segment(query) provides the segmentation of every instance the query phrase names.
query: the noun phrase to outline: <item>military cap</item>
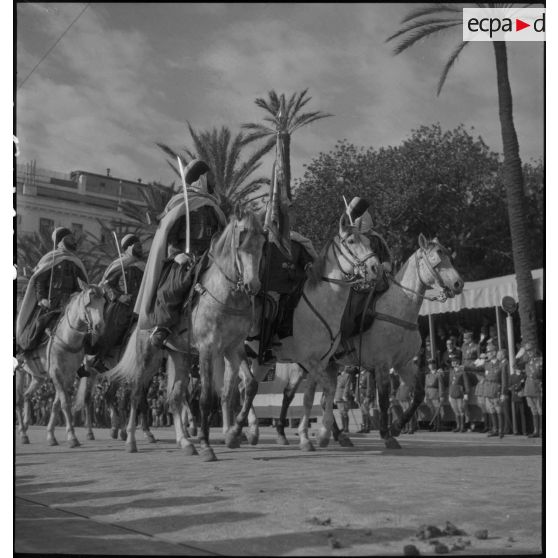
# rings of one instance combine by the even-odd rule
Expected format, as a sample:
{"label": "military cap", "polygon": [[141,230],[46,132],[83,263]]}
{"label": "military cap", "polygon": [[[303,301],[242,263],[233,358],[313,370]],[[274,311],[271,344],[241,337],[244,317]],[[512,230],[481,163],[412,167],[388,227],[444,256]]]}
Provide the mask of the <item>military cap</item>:
{"label": "military cap", "polygon": [[53,231],[52,235],[52,239],[55,246],[57,246],[60,241],[65,237],[69,235],[72,235],[72,231],[65,227],[58,227]]}
{"label": "military cap", "polygon": [[136,235],[132,234],[127,234],[122,238],[121,242],[121,246],[122,250],[125,250],[130,246],[138,242],[139,242],[139,238]]}

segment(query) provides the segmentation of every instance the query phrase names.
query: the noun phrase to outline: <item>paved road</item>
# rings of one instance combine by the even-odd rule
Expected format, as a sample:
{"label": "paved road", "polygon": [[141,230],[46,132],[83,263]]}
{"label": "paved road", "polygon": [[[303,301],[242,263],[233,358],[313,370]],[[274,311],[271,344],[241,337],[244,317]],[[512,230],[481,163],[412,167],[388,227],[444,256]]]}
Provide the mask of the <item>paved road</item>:
{"label": "paved road", "polygon": [[[188,457],[175,447],[171,427],[153,430],[160,442],[151,445],[140,438],[137,455],[125,453],[122,442],[111,440],[107,430],[96,430],[97,441],[85,441],[84,429],[76,429],[83,447],[71,449],[63,441],[63,429],[58,429],[60,447],[47,447],[43,428],[33,427],[30,431],[31,445],[16,444],[15,493],[15,552],[92,554],[201,555],[334,555],[401,555],[405,544],[415,544],[422,553],[433,553],[433,546],[415,537],[421,523],[445,527],[447,519],[469,534],[461,539],[471,543],[466,552],[454,551],[450,554],[524,554],[541,552],[542,498],[542,441],[509,435],[502,440],[475,433],[458,434],[422,432],[401,436],[402,450],[386,450],[376,433],[351,435],[356,447],[346,449],[335,445],[306,454],[295,446],[276,446],[271,428],[263,428],[260,445],[231,450],[222,445],[223,435],[217,430],[212,431],[218,462],[202,463],[198,456]],[[488,538],[480,541],[473,534],[480,529],[488,529]],[[457,537],[444,537],[438,539],[451,548]],[[292,444],[298,443],[293,429],[288,431]]]}

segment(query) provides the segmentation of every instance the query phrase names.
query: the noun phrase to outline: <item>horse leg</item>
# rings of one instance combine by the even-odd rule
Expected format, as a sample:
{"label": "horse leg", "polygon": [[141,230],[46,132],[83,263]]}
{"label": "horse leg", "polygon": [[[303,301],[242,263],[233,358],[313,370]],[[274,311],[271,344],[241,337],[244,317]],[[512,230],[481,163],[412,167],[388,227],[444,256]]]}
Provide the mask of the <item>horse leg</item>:
{"label": "horse leg", "polygon": [[276,424],[277,437],[276,440],[277,444],[282,445],[289,445],[289,442],[285,434],[285,427],[287,424],[287,413],[303,378],[302,368],[298,367],[300,372],[295,378],[289,378],[289,382],[283,391],[283,396],[279,419]]}
{"label": "horse leg", "polygon": [[197,455],[197,450],[188,435],[188,431],[184,427],[184,423],[182,413],[184,403],[189,371],[186,367],[186,356],[169,350],[169,358],[167,361],[167,399],[169,403],[169,408],[173,416],[177,446],[182,449],[186,455]]}
{"label": "horse leg", "polygon": [[414,415],[420,405],[423,401],[425,396],[425,383],[424,372],[417,375],[412,403],[408,407],[400,418],[392,424],[389,434],[393,437],[398,436],[400,431],[405,427]]}
{"label": "horse leg", "polygon": [[199,356],[199,364],[201,385],[200,404],[201,423],[200,434],[201,457],[204,462],[216,461],[217,459],[209,443],[210,427],[209,421],[212,405],[213,369],[215,362],[211,355],[207,349],[201,349]]}
{"label": "horse leg", "polygon": [[385,373],[383,378],[380,378],[378,373],[377,383],[378,389],[378,396],[380,411],[380,434],[384,441],[385,447],[389,449],[401,449],[401,447],[393,435],[392,430],[393,426],[388,429],[388,417],[390,402],[390,387],[389,376]]}
{"label": "horse leg", "polygon": [[80,444],[76,436],[73,424],[73,417],[69,392],[70,390],[72,379],[62,376],[62,371],[55,365],[52,374],[52,378],[56,389],[57,395],[66,426],[66,438],[69,443],[69,447],[72,448],[79,447]]}
{"label": "horse leg", "polygon": [[47,441],[50,446],[57,446],[58,444],[54,433],[58,414],[60,407],[60,402],[59,398],[58,391],[56,391],[52,405],[48,424],[47,425]]}
{"label": "horse leg", "polygon": [[131,389],[130,404],[130,410],[126,430],[126,441],[125,443],[126,451],[130,453],[137,453],[137,444],[135,432],[136,432],[138,407],[140,397],[142,388],[141,384],[141,379],[140,377]]}
{"label": "horse leg", "polygon": [[121,422],[121,418],[118,413],[117,406],[116,398],[116,394],[118,386],[116,382],[112,381],[111,380],[105,393],[105,400],[109,411],[110,421],[110,437],[116,440],[118,437],[118,432]]}
{"label": "horse leg", "polygon": [[146,439],[150,443],[156,443],[157,441],[154,435],[150,430],[148,421],[149,405],[147,397],[148,393],[148,385],[142,389],[141,398],[138,408],[140,415],[140,419],[142,430]]}
{"label": "horse leg", "polygon": [[229,360],[225,357],[225,363],[224,380],[220,398],[223,424],[222,430],[225,437],[225,443],[228,448],[240,448],[242,425],[234,424],[233,413],[233,396],[234,392],[237,388],[237,377]]}
{"label": "horse leg", "polygon": [[299,438],[299,446],[302,451],[316,451],[308,436],[308,430],[310,415],[312,410],[316,386],[316,381],[314,377],[310,377],[308,380],[308,385],[303,397],[303,405],[304,411],[298,428]]}
{"label": "horse leg", "polygon": [[27,431],[30,420],[30,398],[42,382],[31,376],[31,382],[28,388],[25,391],[25,382],[28,372],[19,366],[16,370],[16,410],[18,422],[18,430],[20,435],[21,443],[26,444],[30,443]]}
{"label": "horse leg", "polygon": [[91,377],[84,377],[80,379],[80,384],[79,389],[85,389],[83,408],[85,413],[85,417],[86,439],[89,440],[96,440],[95,439],[92,427],[93,403],[92,394],[96,385],[97,375],[96,371],[94,369],[90,369]]}

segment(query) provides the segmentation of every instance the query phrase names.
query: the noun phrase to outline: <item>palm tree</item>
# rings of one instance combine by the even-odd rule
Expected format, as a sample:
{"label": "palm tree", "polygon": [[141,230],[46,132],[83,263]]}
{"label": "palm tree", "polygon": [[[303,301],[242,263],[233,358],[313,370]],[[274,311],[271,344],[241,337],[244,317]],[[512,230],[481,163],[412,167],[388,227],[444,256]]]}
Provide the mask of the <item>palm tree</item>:
{"label": "palm tree", "polygon": [[253,196],[263,186],[269,184],[269,179],[265,177],[252,178],[253,173],[261,166],[261,158],[267,151],[266,147],[261,148],[250,154],[246,160],[242,160],[243,150],[248,142],[241,132],[234,137],[229,128],[224,127],[207,130],[197,131],[188,123],[189,130],[193,144],[193,149],[184,148],[185,157],[167,145],[160,143],[156,144],[172,159],[167,161],[175,173],[180,176],[177,166],[178,155],[185,166],[192,159],[199,158],[205,161],[212,170],[215,178],[215,195],[222,210],[228,216],[237,204],[248,205],[263,195]]}
{"label": "palm tree", "polygon": [[[526,201],[524,193],[524,182],[518,142],[513,119],[512,96],[508,73],[507,54],[505,41],[494,41],[493,45],[495,56],[499,106],[499,114],[503,144],[504,162],[504,182],[506,190],[508,216],[510,225],[512,249],[518,292],[522,341],[537,343],[537,334],[535,308],[535,296],[531,271],[531,262],[525,213]],[[397,38],[399,42],[394,50],[394,54],[399,54],[427,36],[455,27],[462,27],[462,6],[439,4],[412,10],[401,22],[404,27],[386,39],[386,43]],[[468,42],[463,40],[452,51],[440,76],[437,91],[439,96],[449,72]],[[482,8],[507,7],[511,4],[476,4]]]}
{"label": "palm tree", "polygon": [[276,163],[282,168],[285,191],[289,201],[291,197],[290,181],[291,177],[290,164],[290,138],[294,131],[317,120],[332,116],[331,114],[318,111],[309,112],[300,114],[301,109],[313,98],[307,96],[308,88],[301,92],[292,94],[288,101],[284,94],[278,95],[274,90],[268,91],[268,99],[257,98],[254,103],[269,114],[262,119],[270,124],[250,123],[242,124],[242,128],[250,131],[245,142],[255,141],[264,138],[269,138],[262,149],[266,153],[271,150],[277,142],[278,151],[281,155]]}

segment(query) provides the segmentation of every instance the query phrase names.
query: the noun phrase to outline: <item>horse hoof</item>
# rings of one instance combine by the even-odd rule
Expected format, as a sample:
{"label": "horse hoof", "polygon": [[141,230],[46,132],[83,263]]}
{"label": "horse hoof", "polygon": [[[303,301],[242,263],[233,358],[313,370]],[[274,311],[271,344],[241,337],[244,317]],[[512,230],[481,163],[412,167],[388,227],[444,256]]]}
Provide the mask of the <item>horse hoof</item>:
{"label": "horse hoof", "polygon": [[188,434],[192,437],[196,438],[198,434],[198,430],[196,426],[192,427],[188,427]]}
{"label": "horse hoof", "polygon": [[276,441],[278,445],[290,445],[290,444],[287,438],[283,435],[278,435]]}
{"label": "horse hoof", "polygon": [[338,439],[338,443],[343,447],[354,447],[354,445],[348,436],[344,434],[341,434]]}
{"label": "horse hoof", "polygon": [[241,441],[244,442],[248,442],[248,438],[246,434],[247,433],[242,432],[241,435]]}
{"label": "horse hoof", "polygon": [[21,435],[21,443],[25,445],[30,443],[29,437],[27,435],[23,435],[22,437]]}
{"label": "horse hoof", "polygon": [[325,436],[319,436],[318,439],[318,444],[320,448],[324,448],[329,446],[330,440],[330,438]]}
{"label": "horse hoof", "polygon": [[136,441],[130,443],[126,442],[126,451],[129,453],[138,453]]}
{"label": "horse hoof", "polygon": [[237,434],[231,430],[230,430],[226,433],[225,438],[225,444],[228,448],[232,449],[236,449],[240,447],[241,443],[241,436]]}
{"label": "horse hoof", "polygon": [[206,448],[202,449],[200,454],[203,462],[210,462],[217,461],[217,458],[212,449],[212,448],[207,447],[209,448]]}
{"label": "horse hoof", "polygon": [[192,444],[185,446],[182,448],[185,455],[190,456],[194,456],[198,455],[198,453],[196,449]]}
{"label": "horse hoof", "polygon": [[126,431],[122,430],[120,430],[119,435],[120,440],[122,441],[126,441],[127,439],[127,435]]}
{"label": "horse hoof", "polygon": [[396,423],[395,423],[390,427],[388,436],[393,437],[393,438],[398,437],[401,433],[401,426]]}
{"label": "horse hoof", "polygon": [[249,432],[247,436],[248,443],[253,446],[257,445],[259,441],[259,433],[255,433]]}
{"label": "horse hoof", "polygon": [[146,438],[149,444],[150,443],[156,443],[157,441],[157,440],[154,435],[150,432],[148,433],[146,433]]}
{"label": "horse hoof", "polygon": [[311,452],[315,451],[315,449],[313,445],[309,440],[306,440],[300,443],[300,449],[303,451]]}
{"label": "horse hoof", "polygon": [[68,444],[70,448],[74,448],[82,446],[81,445],[77,439],[73,438],[74,439],[70,439]]}
{"label": "horse hoof", "polygon": [[86,435],[86,439],[89,440],[95,440],[95,436],[94,436],[93,432],[88,432]]}
{"label": "horse hoof", "polygon": [[110,435],[112,439],[118,439],[118,429],[116,428],[112,428],[110,432]]}
{"label": "horse hoof", "polygon": [[401,449],[400,445],[395,438],[391,437],[389,437],[384,440],[385,444],[386,449]]}
{"label": "horse hoof", "polygon": [[51,438],[48,440],[49,446],[57,446],[59,445],[56,439],[55,438]]}

